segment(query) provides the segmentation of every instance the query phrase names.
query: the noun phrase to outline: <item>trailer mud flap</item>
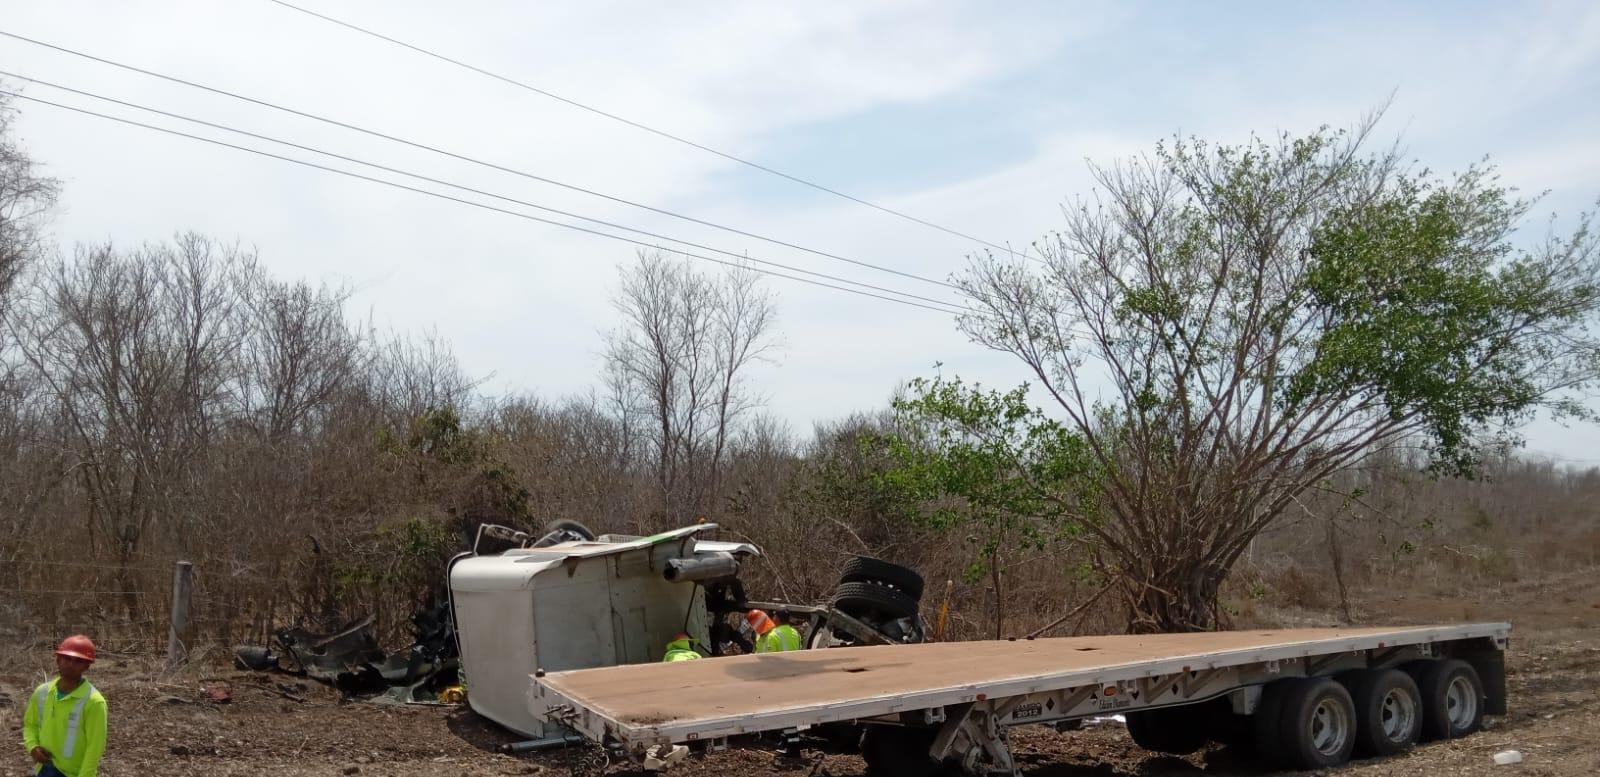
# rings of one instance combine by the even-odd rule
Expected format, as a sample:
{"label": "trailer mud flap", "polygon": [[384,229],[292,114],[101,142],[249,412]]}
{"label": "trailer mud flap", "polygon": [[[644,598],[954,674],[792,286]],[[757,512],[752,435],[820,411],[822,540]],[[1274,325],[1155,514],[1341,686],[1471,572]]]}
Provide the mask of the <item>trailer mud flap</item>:
{"label": "trailer mud flap", "polygon": [[1508,710],[1505,659],[1505,651],[1492,646],[1471,648],[1458,654],[1459,658],[1468,662],[1476,671],[1482,683],[1485,696],[1485,713],[1493,715],[1506,715]]}

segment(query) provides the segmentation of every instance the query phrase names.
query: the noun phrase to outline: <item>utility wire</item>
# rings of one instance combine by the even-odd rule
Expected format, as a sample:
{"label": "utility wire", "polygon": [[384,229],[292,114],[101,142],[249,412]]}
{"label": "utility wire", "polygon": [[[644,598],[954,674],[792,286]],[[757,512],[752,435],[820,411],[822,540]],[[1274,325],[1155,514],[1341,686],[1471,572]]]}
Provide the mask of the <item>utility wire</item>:
{"label": "utility wire", "polygon": [[526,83],[339,19],[280,0],[268,0],[278,5],[399,46],[415,52],[532,92],[563,103],[728,160],[849,201],[958,237],[1008,253],[1014,253],[1014,249],[994,243],[846,193],[717,149],[531,85]]}
{"label": "utility wire", "polygon": [[[454,202],[486,210],[658,250],[672,250],[659,245],[515,211],[320,164],[137,121],[0,89],[0,94],[124,124],[249,153]],[[888,296],[758,268],[748,268],[738,263],[684,251],[672,252],[726,266],[744,269],[786,279],[947,314],[961,312],[896,297]],[[885,289],[886,293],[898,293]]]}
{"label": "utility wire", "polygon": [[160,79],[386,140],[484,167],[696,224],[820,256],[953,289],[958,287],[947,282],[804,246],[694,217],[509,167],[323,116],[127,64],[5,31],[0,29],[0,35],[45,48],[132,72]]}
{"label": "utility wire", "polygon": [[86,91],[12,72],[0,70],[0,76],[10,77],[90,98],[257,139],[446,187],[644,236],[676,243],[742,260],[847,284],[898,295],[930,303],[957,308],[957,303],[899,291],[734,252],[591,217],[514,198],[301,144]]}

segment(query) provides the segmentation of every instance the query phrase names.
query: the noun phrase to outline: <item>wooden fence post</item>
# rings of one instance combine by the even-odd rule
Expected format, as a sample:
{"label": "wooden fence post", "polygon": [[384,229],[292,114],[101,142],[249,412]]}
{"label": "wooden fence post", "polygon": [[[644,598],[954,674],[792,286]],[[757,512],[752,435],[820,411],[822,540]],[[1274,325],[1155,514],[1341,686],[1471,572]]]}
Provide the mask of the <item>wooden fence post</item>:
{"label": "wooden fence post", "polygon": [[173,594],[169,624],[169,636],[167,648],[167,661],[169,669],[178,666],[186,657],[187,652],[186,641],[189,635],[189,611],[191,596],[193,564],[187,561],[178,561],[175,566],[173,582]]}

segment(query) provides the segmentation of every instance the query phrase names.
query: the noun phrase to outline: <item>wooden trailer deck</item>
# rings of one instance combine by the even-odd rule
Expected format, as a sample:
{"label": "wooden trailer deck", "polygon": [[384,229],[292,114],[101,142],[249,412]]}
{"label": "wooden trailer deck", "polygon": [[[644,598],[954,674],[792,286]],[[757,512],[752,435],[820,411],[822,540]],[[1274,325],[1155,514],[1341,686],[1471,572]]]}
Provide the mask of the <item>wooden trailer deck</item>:
{"label": "wooden trailer deck", "polygon": [[1076,686],[1098,686],[1166,674],[1474,638],[1495,638],[1502,646],[1510,631],[1508,623],[1398,628],[1342,628],[1060,638],[861,647],[719,658],[666,664],[639,664],[536,675],[529,698],[534,715],[547,714],[595,737],[608,736],[626,742],[675,741],[890,714]]}

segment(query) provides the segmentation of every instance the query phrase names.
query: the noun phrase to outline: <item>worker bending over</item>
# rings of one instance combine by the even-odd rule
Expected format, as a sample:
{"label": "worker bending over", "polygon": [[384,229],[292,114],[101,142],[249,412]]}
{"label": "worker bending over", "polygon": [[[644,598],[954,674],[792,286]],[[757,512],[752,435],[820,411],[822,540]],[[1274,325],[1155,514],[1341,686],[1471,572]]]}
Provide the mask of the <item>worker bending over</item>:
{"label": "worker bending over", "polygon": [[693,638],[685,632],[680,632],[673,640],[667,643],[663,662],[671,662],[701,659],[700,653],[693,648]]}
{"label": "worker bending over", "polygon": [[756,636],[754,641],[756,653],[767,653],[799,650],[802,646],[799,632],[789,622],[788,612],[778,611],[776,621],[762,610],[751,610],[747,615],[747,621]]}
{"label": "worker bending over", "polygon": [[66,638],[55,651],[58,677],[39,686],[29,698],[23,717],[23,743],[35,765],[34,770],[39,777],[96,777],[107,739],[107,705],[105,697],[82,677],[95,659],[95,645],[86,635],[75,635]]}

